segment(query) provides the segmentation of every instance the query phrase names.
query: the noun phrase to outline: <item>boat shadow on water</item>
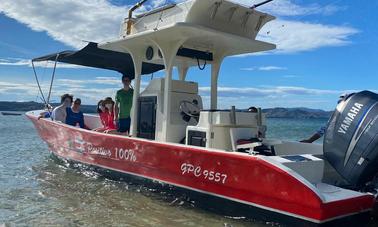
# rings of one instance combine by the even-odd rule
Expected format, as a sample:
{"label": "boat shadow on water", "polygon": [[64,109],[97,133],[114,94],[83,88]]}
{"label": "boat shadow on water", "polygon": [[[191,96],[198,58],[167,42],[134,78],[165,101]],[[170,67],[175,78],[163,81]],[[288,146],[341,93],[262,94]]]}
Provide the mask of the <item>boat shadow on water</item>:
{"label": "boat shadow on water", "polygon": [[[50,157],[53,165],[57,164],[64,168],[73,170],[77,173],[82,174],[93,179],[103,182],[109,182],[123,192],[131,192],[136,193],[153,200],[162,202],[167,205],[176,207],[181,209],[190,210],[194,209],[207,212],[220,216],[226,220],[235,221],[242,225],[263,226],[341,226],[345,227],[350,226],[365,226],[369,227],[376,226],[377,220],[372,217],[370,222],[366,223],[369,214],[360,214],[356,216],[352,216],[348,219],[337,220],[320,225],[294,218],[257,208],[246,205],[244,206],[239,203],[234,202],[217,197],[181,188],[155,181],[148,180],[143,178],[98,167],[84,164],[74,161],[61,158],[51,153]],[[226,223],[225,226],[233,226]],[[71,190],[67,190],[68,194]]]}
{"label": "boat shadow on water", "polygon": [[[130,175],[109,170],[95,166],[86,165],[81,163],[59,157],[52,153],[49,157],[48,164],[44,170],[38,170],[41,179],[45,179],[46,172],[54,172],[52,175],[57,176],[62,169],[67,173],[58,178],[48,180],[44,180],[46,190],[51,192],[50,197],[60,197],[61,193],[66,194],[78,192],[85,194],[93,194],[96,189],[89,186],[82,186],[85,188],[76,188],[78,181],[87,181],[96,180],[95,188],[103,185],[115,187],[117,192],[127,202],[127,206],[138,206],[136,203],[144,203],[144,199],[151,200],[170,208],[180,209],[179,213],[190,211],[205,213],[201,218],[209,216],[211,220],[205,221],[208,225],[213,218],[223,221],[224,226],[231,227],[236,225],[260,227],[265,226],[282,226],[275,222],[265,221],[253,218],[252,216],[240,216],[234,208],[220,201],[216,201],[199,194],[183,189],[156,181],[152,181],[135,176]],[[110,203],[115,205],[115,209],[125,210],[125,207],[116,207],[120,205],[112,202]],[[70,178],[75,178],[76,183],[70,184]],[[77,178],[77,174],[86,176]],[[63,186],[60,180],[67,182]],[[235,215],[231,215],[230,211],[235,211]],[[132,201],[134,204],[130,205],[130,198]],[[112,206],[109,204],[102,204],[106,206]],[[59,171],[56,170],[59,165]],[[75,176],[71,176],[73,172]],[[190,220],[194,223],[195,220]],[[86,188],[91,187],[92,189]],[[46,174],[51,175],[51,173]]]}

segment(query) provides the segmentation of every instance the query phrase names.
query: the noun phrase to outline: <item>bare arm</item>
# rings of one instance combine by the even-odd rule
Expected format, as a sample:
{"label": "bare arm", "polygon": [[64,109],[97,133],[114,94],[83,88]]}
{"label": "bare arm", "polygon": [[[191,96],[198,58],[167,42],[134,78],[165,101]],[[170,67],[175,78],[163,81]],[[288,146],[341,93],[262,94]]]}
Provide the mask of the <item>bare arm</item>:
{"label": "bare arm", "polygon": [[119,106],[118,108],[119,103],[117,100],[114,106],[114,120],[117,121],[118,121],[119,111]]}
{"label": "bare arm", "polygon": [[321,136],[319,133],[316,133],[313,135],[308,139],[300,141],[300,142],[305,143],[312,143],[322,137]]}

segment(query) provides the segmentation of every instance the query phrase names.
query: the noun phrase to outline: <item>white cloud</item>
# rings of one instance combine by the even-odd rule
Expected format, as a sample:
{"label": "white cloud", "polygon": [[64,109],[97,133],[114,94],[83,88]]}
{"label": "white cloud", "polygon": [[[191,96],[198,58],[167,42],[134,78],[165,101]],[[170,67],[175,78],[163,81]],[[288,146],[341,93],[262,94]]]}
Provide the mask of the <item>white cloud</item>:
{"label": "white cloud", "polygon": [[312,50],[324,47],[344,46],[343,45],[351,44],[350,37],[359,31],[351,27],[319,24],[306,22],[283,20],[277,20],[271,22],[260,31],[259,36],[261,40],[277,44],[277,49],[273,52],[280,53],[292,53]]}
{"label": "white cloud", "polygon": [[[68,45],[79,48],[85,45],[81,40],[86,40],[99,42],[112,40],[118,37],[120,25],[126,15],[129,6],[116,6],[105,0],[98,0],[94,1],[86,0],[81,1],[69,0],[63,0],[59,1],[51,0],[36,0],[32,1],[16,0],[0,0],[0,12],[25,24],[33,30],[47,32],[51,37]],[[277,53],[291,53],[312,50],[323,47],[345,45],[350,43],[350,37],[358,31],[350,26],[341,26],[280,19],[270,23],[261,32],[259,38],[265,41],[276,43],[278,47]],[[327,5],[323,6],[318,4],[306,5],[299,5],[289,0],[277,0],[258,9],[266,11],[278,16],[292,16],[314,14],[329,14],[343,8],[333,5]],[[144,7],[140,11],[161,5],[164,1],[156,0]],[[252,1],[242,0],[236,2],[252,5]]]}
{"label": "white cloud", "polygon": [[258,68],[260,69],[258,70],[262,71],[266,71],[281,70],[285,70],[288,68],[276,66],[263,66]]}
{"label": "white cloud", "polygon": [[37,94],[38,90],[37,86],[33,83],[22,83],[10,82],[0,81],[0,94],[13,94],[17,95],[20,94],[24,95],[33,96]]}
{"label": "white cloud", "polygon": [[31,64],[30,60],[25,59],[11,58],[7,58],[5,59],[0,59],[0,65],[7,66],[29,66]]}
{"label": "white cloud", "polygon": [[107,85],[121,85],[121,78],[113,77],[95,77],[94,79],[88,80],[69,79],[59,79],[57,80],[59,84],[70,85],[76,85],[81,86],[90,84]]}
{"label": "white cloud", "polygon": [[252,67],[242,68],[239,70],[246,71],[257,71],[255,70],[262,71],[274,71],[283,70],[287,70],[287,68],[286,67],[274,66],[262,66],[258,67]]}
{"label": "white cloud", "polygon": [[153,0],[151,3],[152,8],[160,7],[161,6],[165,4],[166,0]]}
{"label": "white cloud", "polygon": [[94,83],[96,83],[106,85],[121,85],[121,77],[117,78],[119,77],[96,77],[94,81]]}
{"label": "white cloud", "polygon": [[[259,106],[264,108],[277,107],[306,107],[310,108],[319,107],[330,110],[334,108],[340,94],[358,92],[357,90],[332,90],[311,88],[292,86],[274,86],[276,87],[269,86],[261,87],[218,87],[218,98],[219,108],[230,108],[230,106],[235,106],[238,108],[246,108],[250,106]],[[210,87],[200,87],[199,90],[207,108],[209,105]],[[372,90],[371,91],[376,92],[376,90]]]}
{"label": "white cloud", "polygon": [[345,26],[328,25],[297,21],[283,20],[278,19],[269,23],[264,27],[263,27],[258,36],[258,39],[267,42],[277,44],[277,49],[267,52],[263,52],[248,54],[237,55],[236,57],[245,57],[253,55],[272,54],[289,54],[308,51],[326,47],[338,47],[348,45],[352,43],[350,37],[360,32],[356,29],[351,27]]}
{"label": "white cloud", "polygon": [[2,12],[7,16],[25,24],[33,30],[47,32],[51,37],[68,45],[79,48],[85,45],[82,40],[98,41],[97,42],[113,39],[117,36],[121,22],[127,14],[127,6],[123,7],[114,6],[105,0],[84,0],[80,1],[72,0],[62,0],[58,1],[52,0],[35,0],[31,1],[17,0],[0,0],[0,12]]}
{"label": "white cloud", "polygon": [[[271,96],[275,95],[279,96],[286,95],[328,95],[345,93],[345,91],[332,90],[316,89],[307,88],[303,87],[287,86],[279,86],[275,87],[218,87],[218,93],[223,96],[236,96],[245,95],[253,97]],[[200,91],[206,94],[210,92],[211,87],[200,87]]]}
{"label": "white cloud", "polygon": [[[318,14],[329,15],[345,9],[345,7],[332,4],[323,5],[317,4],[307,4],[299,5],[290,0],[276,0],[258,8],[259,11],[269,12],[270,13],[277,16],[300,16]],[[250,6],[262,2],[261,0],[230,0],[243,5]]]}
{"label": "white cloud", "polygon": [[[0,66],[23,66],[32,67],[32,65],[31,60],[27,59],[13,58],[0,58]],[[45,61],[41,62],[34,62],[34,66],[36,67],[49,68],[53,68],[54,66],[54,62],[50,61],[47,62]],[[88,68],[88,67],[76,65],[62,63],[58,62],[56,66],[58,68]]]}
{"label": "white cloud", "polygon": [[82,79],[84,80],[76,79],[58,79],[53,94],[55,98],[64,93],[69,93],[74,95],[74,96],[82,99],[84,104],[95,104],[100,100],[106,97],[114,97],[116,92],[121,86],[121,82],[120,78],[114,77],[96,77],[93,79]]}
{"label": "white cloud", "polygon": [[[271,107],[306,107],[313,108],[314,106],[329,109],[335,108],[334,107],[339,95],[343,93],[357,92],[354,90],[332,90],[311,88],[291,86],[261,86],[257,87],[219,87],[218,93],[218,97],[220,108],[228,108],[233,105],[239,108],[246,108],[250,106],[260,106],[264,108]],[[115,93],[120,87],[118,78],[114,77],[97,77],[92,80],[59,79],[53,86],[51,102],[58,102],[60,95],[65,93],[69,93],[83,100],[83,104],[94,104],[106,97],[114,97]],[[9,82],[0,81],[0,95],[7,95],[8,99],[17,101],[24,100],[33,100],[39,93],[37,86],[33,83]],[[200,93],[207,108],[209,105],[210,87],[203,86],[199,88]],[[45,96],[47,96],[49,82],[45,82],[42,86]],[[106,86],[100,86],[105,81],[112,81]],[[142,91],[146,85],[144,81]],[[371,91],[377,92],[375,89]]]}
{"label": "white cloud", "polygon": [[[83,104],[93,104],[97,103],[97,101],[106,97],[114,97],[115,93],[119,88],[119,86],[109,86],[106,87],[102,86],[91,86],[91,83],[99,85],[104,83],[109,82],[108,85],[111,85],[109,81],[116,78],[109,77],[109,78],[102,77],[98,77],[93,80],[80,80],[62,79],[58,79],[54,85],[51,96],[51,102],[58,102],[60,96],[65,93],[69,93],[83,100]],[[17,101],[24,100],[33,100],[36,96],[41,97],[37,85],[33,83],[10,82],[0,81],[0,94],[9,96],[8,100],[13,100]],[[45,97],[47,99],[48,92],[49,84],[50,83],[46,82],[41,84]],[[118,79],[118,84],[120,83]]]}
{"label": "white cloud", "polygon": [[[319,14],[325,15],[329,15],[346,9],[346,7],[333,4],[322,5],[318,4],[306,4],[300,5],[296,4],[291,0],[274,0],[274,1],[259,7],[258,10],[263,12],[267,12],[276,16],[301,16]],[[230,0],[230,1],[246,6],[250,7],[257,3],[261,3],[263,0]],[[152,5],[160,6],[166,0],[153,0]],[[186,0],[177,0],[173,2],[180,3]]]}
{"label": "white cloud", "polygon": [[285,75],[281,77],[285,78],[297,78],[300,76],[294,75]]}
{"label": "white cloud", "polygon": [[70,93],[74,95],[75,97],[80,98],[83,100],[83,104],[95,104],[100,100],[104,99],[106,97],[115,97],[115,94],[118,89],[119,88],[93,88],[83,87],[85,88],[71,89],[73,88],[63,89],[59,89],[55,91],[54,92],[55,97],[60,97],[58,96],[64,93]]}

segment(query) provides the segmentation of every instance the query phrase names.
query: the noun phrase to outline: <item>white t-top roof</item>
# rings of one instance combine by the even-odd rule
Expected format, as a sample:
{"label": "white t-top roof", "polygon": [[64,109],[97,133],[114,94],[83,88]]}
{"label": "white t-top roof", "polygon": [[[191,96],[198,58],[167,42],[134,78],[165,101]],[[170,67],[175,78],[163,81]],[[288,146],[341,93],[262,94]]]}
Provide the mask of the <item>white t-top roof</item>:
{"label": "white t-top roof", "polygon": [[[261,28],[268,22],[274,19],[273,16],[224,0],[192,0],[156,11],[154,13],[139,17],[135,21],[131,35],[122,35],[121,39],[99,45],[100,48],[122,52],[128,52],[129,47],[140,46],[141,48],[154,47],[156,43],[174,43],[179,40],[182,40],[182,47],[205,52],[211,53],[215,56],[221,56],[223,57],[271,50],[275,49],[276,45],[256,40],[256,37]],[[163,63],[157,57],[148,61],[155,63]]]}

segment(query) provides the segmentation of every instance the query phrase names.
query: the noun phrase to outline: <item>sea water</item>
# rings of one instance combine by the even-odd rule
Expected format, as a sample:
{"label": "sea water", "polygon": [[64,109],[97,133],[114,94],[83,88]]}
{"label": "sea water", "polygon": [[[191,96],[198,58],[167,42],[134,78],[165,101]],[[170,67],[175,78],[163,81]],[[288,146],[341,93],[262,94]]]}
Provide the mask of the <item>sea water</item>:
{"label": "sea water", "polygon": [[[94,172],[84,168],[74,168],[63,162],[56,161],[49,153],[46,145],[38,136],[31,122],[24,116],[0,116],[0,225],[11,226],[165,226],[217,226],[221,227],[242,226],[268,226],[272,224],[247,220],[242,217],[225,217],[196,207],[193,202],[184,197],[178,196],[172,196],[169,192],[161,191],[131,182],[122,182],[109,180]],[[297,141],[308,137],[321,126],[325,124],[327,120],[268,119],[268,137],[293,140]]]}

